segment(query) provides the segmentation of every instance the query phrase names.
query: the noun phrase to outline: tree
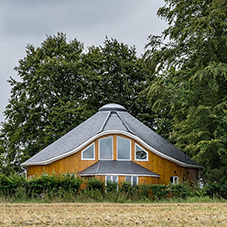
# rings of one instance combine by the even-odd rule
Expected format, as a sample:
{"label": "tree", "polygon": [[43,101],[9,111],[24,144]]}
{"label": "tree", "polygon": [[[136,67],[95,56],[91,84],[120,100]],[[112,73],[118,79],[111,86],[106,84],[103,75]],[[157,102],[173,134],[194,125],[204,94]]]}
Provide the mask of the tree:
{"label": "tree", "polygon": [[[81,42],[75,39],[67,43],[66,34],[58,33],[57,36],[47,36],[46,40],[37,48],[29,44],[26,49],[26,55],[15,69],[20,79],[17,81],[11,77],[9,82],[12,87],[9,103],[4,112],[6,120],[2,125],[1,135],[3,139],[4,156],[7,161],[6,166],[12,166],[16,171],[20,171],[20,163],[26,160],[82,122],[96,112],[103,105],[112,102],[123,104],[133,115],[138,115],[141,107],[145,101],[142,97],[139,101],[139,92],[143,90],[145,86],[145,77],[147,72],[143,63],[136,55],[135,47],[130,47],[113,39],[111,40],[106,39],[103,46],[97,47],[90,47],[86,53]],[[150,114],[144,116],[140,115],[144,120],[151,119]],[[151,110],[145,106],[147,113]]]}
{"label": "tree", "polygon": [[227,5],[225,0],[198,0],[194,1],[174,0],[166,0],[164,6],[158,10],[158,15],[167,21],[170,26],[159,36],[150,36],[146,52],[144,57],[150,68],[152,78],[154,78],[153,83],[146,89],[146,93],[149,99],[151,104],[157,113],[164,117],[162,120],[167,124],[170,122],[173,126],[168,128],[168,133],[175,142],[176,146],[195,158],[199,163],[203,165],[208,173],[217,168],[226,168],[227,148],[227,104],[226,100],[227,96],[227,60],[226,56],[227,52]]}
{"label": "tree", "polygon": [[150,127],[153,127],[154,118],[145,96],[140,93],[145,89],[147,80],[148,70],[142,58],[137,57],[137,55],[135,47],[129,47],[123,43],[119,43],[116,39],[106,39],[103,46],[97,47],[93,46],[88,49],[88,53],[85,55],[83,68],[89,84],[88,91],[89,89],[89,97],[86,102],[91,106],[101,106],[107,103],[117,103],[122,105],[133,115],[138,118]]}

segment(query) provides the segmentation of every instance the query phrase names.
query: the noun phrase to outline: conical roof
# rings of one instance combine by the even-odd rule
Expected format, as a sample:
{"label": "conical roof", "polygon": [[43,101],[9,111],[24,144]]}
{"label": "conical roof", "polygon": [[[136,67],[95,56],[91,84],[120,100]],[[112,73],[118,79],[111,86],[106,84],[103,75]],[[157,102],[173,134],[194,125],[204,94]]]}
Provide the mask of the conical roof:
{"label": "conical roof", "polygon": [[130,114],[127,111],[123,106],[116,104],[107,104],[100,108],[98,112],[82,123],[48,146],[32,157],[22,164],[22,166],[39,165],[44,165],[68,156],[80,150],[95,139],[103,135],[114,134],[122,134],[131,137],[148,149],[160,156],[164,158],[186,167],[200,168],[202,167],[185,154],[156,133]]}

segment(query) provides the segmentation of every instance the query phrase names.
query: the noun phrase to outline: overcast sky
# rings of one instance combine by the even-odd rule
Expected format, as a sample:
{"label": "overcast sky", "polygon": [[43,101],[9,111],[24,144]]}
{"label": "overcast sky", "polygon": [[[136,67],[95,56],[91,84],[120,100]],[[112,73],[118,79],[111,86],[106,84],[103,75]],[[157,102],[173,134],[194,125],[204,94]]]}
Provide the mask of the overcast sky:
{"label": "overcast sky", "polygon": [[139,55],[143,52],[144,46],[147,42],[147,37],[152,34],[159,35],[167,27],[166,23],[159,18],[156,14],[158,8],[164,5],[164,0],[19,0],[0,0],[0,61],[1,65],[0,70],[0,123],[4,120],[3,112],[7,104],[10,97],[10,92],[11,88],[7,82],[10,76],[18,80],[17,76],[13,69],[17,65],[19,60],[25,57],[26,44],[31,44],[37,47],[46,39],[46,35],[56,35],[58,31],[66,34],[68,41],[75,38],[84,43],[85,48],[92,45],[102,45],[106,35],[109,38],[115,38],[120,42],[130,45],[135,45]]}

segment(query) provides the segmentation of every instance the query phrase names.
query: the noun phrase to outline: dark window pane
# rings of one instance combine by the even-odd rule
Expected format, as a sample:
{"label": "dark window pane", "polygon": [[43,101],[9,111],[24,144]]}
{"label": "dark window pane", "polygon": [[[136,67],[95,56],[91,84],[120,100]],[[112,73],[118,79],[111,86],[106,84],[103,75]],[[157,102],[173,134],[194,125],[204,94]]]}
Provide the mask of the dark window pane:
{"label": "dark window pane", "polygon": [[106,181],[111,182],[111,176],[106,176]]}
{"label": "dark window pane", "polygon": [[133,186],[137,185],[137,177],[133,177]]}
{"label": "dark window pane", "polygon": [[147,158],[147,151],[146,153],[143,149],[136,145],[136,159],[141,160],[146,160]]}

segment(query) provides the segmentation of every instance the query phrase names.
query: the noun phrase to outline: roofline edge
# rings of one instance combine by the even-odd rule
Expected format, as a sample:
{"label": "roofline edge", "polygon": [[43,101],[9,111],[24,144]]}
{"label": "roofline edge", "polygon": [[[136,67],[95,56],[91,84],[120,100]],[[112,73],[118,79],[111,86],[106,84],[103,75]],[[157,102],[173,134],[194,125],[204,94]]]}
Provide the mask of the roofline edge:
{"label": "roofline edge", "polygon": [[149,145],[141,139],[133,134],[129,132],[125,131],[117,130],[106,130],[108,131],[103,131],[95,135],[86,141],[76,148],[68,152],[45,161],[37,162],[31,162],[25,163],[25,162],[20,165],[23,167],[38,165],[47,165],[53,162],[57,161],[61,159],[69,156],[79,151],[94,140],[102,136],[112,134],[121,134],[129,137],[136,140],[149,150],[150,150],[157,155],[163,158],[173,162],[184,167],[189,167],[198,169],[202,169],[203,167],[199,165],[194,165],[185,163],[168,156],[155,149]]}
{"label": "roofline edge", "polygon": [[99,173],[95,174],[80,174],[80,176],[95,176],[99,175],[100,176],[105,176],[103,175],[108,176],[141,176],[154,177],[159,178],[160,176],[159,174],[158,176],[156,175],[142,174],[128,174],[130,173],[124,174],[118,174],[104,173],[101,174]]}

